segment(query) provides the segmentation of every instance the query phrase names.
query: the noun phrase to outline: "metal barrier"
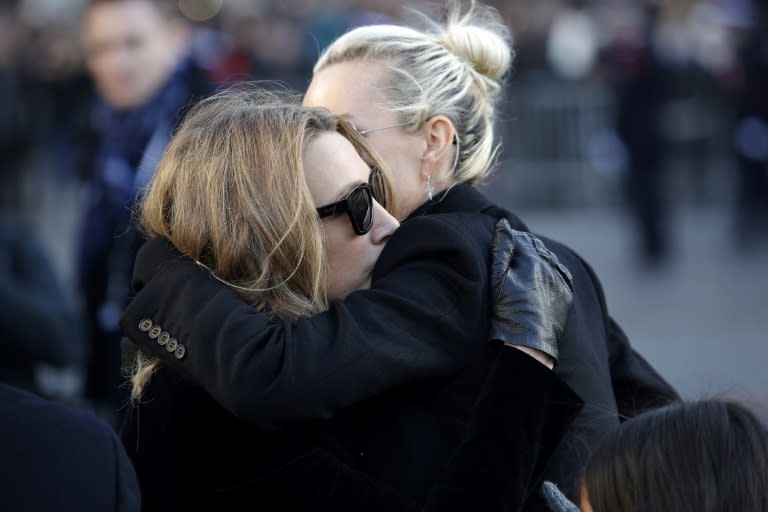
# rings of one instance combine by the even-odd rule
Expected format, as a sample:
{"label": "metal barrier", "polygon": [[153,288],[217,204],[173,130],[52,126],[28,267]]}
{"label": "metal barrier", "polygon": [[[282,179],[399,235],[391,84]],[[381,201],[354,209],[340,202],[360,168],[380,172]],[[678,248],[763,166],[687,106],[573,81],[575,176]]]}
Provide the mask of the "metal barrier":
{"label": "metal barrier", "polygon": [[[500,109],[498,126],[503,148],[497,169],[484,188],[488,194],[501,203],[526,207],[570,207],[614,205],[624,201],[621,182],[626,162],[624,149],[613,128],[614,105],[611,90],[602,82],[564,82],[548,77],[534,77],[511,81]],[[669,195],[684,202],[706,202],[723,198],[723,183],[727,181],[732,164],[728,148],[727,121],[711,96],[671,102],[661,112],[663,128],[673,127],[662,131],[665,155],[665,169],[669,184]],[[691,137],[680,137],[689,132]]]}

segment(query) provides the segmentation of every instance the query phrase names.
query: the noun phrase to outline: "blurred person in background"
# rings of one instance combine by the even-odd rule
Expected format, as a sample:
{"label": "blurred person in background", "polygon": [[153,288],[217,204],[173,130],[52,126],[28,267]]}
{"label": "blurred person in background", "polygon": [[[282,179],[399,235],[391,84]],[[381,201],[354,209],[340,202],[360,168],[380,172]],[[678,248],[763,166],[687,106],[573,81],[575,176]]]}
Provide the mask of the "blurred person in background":
{"label": "blurred person in background", "polygon": [[[644,413],[626,422],[602,440],[592,454],[582,477],[580,493],[581,512],[643,512],[647,511],[670,512],[760,512],[768,510],[768,431],[753,412],[738,403],[711,399],[694,402],[682,402]],[[549,499],[551,512],[579,512],[575,505],[564,500],[552,486],[545,484],[543,490]]]}
{"label": "blurred person in background", "polygon": [[302,89],[311,75],[311,58],[307,58],[307,46],[310,42],[305,23],[310,22],[277,5],[266,9],[250,20],[250,58],[255,78],[279,81],[293,89]]}
{"label": "blurred person in background", "polygon": [[[78,183],[86,175],[81,161],[85,154],[79,140],[82,128],[87,122],[89,106],[94,91],[82,65],[78,37],[73,29],[74,21],[64,21],[50,20],[45,17],[30,20],[31,14],[26,17],[18,20],[26,26],[23,45],[19,49],[19,79],[23,89],[21,100],[24,111],[24,125],[29,133],[32,151],[31,158],[27,165],[28,182],[33,182],[38,186],[46,186],[59,192],[57,185]],[[41,209],[31,198],[25,198],[26,207],[31,210]]]}
{"label": "blurred person in background", "polygon": [[604,54],[615,98],[615,122],[616,130],[626,152],[627,166],[624,184],[626,198],[632,218],[636,226],[639,260],[646,268],[653,269],[665,261],[669,251],[669,243],[667,206],[664,200],[663,147],[661,124],[661,110],[665,100],[665,82],[667,74],[654,46],[653,32],[654,28],[655,7],[643,4],[631,5],[618,4],[615,8],[621,12],[614,39]]}
{"label": "blurred person in background", "polygon": [[31,142],[29,130],[25,122],[26,112],[22,93],[24,89],[19,76],[19,51],[24,39],[24,30],[17,17],[14,3],[1,3],[0,8],[0,155],[2,159],[2,169],[0,173],[0,203],[3,207],[2,215],[15,214],[21,208],[20,195],[20,179],[23,165],[29,152]]}
{"label": "blurred person in background", "polygon": [[104,408],[105,414],[114,413],[120,404],[120,359],[117,320],[128,299],[132,264],[141,238],[130,225],[131,211],[136,194],[152,177],[157,163],[186,107],[195,99],[207,95],[214,87],[189,56],[186,27],[172,9],[159,0],[91,0],[83,14],[81,34],[87,67],[99,92],[91,113],[90,139],[93,155],[85,194],[77,263],[78,279],[82,294],[91,350],[85,386],[85,397]]}
{"label": "blurred person in background", "polygon": [[75,390],[71,393],[49,388],[43,377],[46,372],[76,372],[81,370],[85,352],[81,323],[68,294],[56,274],[53,263],[35,231],[35,224],[28,214],[34,208],[23,201],[24,173],[29,171],[28,161],[34,149],[39,118],[29,111],[33,104],[28,96],[31,77],[21,69],[27,65],[22,53],[29,49],[29,33],[18,15],[16,2],[0,4],[0,336],[0,381],[42,395],[58,398],[74,398]]}
{"label": "blurred person in background", "polygon": [[756,2],[753,9],[755,14],[749,26],[742,26],[737,29],[738,33],[734,65],[729,82],[731,95],[734,101],[736,119],[733,140],[738,168],[735,231],[739,245],[744,248],[754,247],[760,240],[768,241],[768,6],[763,2]]}

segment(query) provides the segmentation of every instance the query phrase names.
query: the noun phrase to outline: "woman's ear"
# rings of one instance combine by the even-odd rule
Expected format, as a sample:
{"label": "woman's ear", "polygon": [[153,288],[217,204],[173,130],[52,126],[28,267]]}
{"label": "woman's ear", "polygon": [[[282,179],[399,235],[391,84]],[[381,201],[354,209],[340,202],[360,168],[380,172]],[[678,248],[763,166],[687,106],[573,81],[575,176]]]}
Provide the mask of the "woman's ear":
{"label": "woman's ear", "polygon": [[[440,169],[444,168],[449,172],[454,156],[451,150],[455,136],[455,129],[450,119],[442,115],[438,115],[431,118],[425,122],[422,128],[426,143],[426,147],[422,158],[429,167],[435,169]],[[447,164],[441,164],[444,160]]]}

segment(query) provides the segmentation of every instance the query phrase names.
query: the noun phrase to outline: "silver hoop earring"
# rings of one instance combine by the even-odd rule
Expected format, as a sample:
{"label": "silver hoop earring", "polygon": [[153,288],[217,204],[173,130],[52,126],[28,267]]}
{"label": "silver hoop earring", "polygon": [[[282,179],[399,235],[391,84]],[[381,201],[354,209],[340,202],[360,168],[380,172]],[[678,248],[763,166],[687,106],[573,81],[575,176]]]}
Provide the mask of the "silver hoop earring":
{"label": "silver hoop earring", "polygon": [[426,186],[425,190],[429,200],[433,200],[433,188],[431,182],[431,171],[430,173],[426,173]]}

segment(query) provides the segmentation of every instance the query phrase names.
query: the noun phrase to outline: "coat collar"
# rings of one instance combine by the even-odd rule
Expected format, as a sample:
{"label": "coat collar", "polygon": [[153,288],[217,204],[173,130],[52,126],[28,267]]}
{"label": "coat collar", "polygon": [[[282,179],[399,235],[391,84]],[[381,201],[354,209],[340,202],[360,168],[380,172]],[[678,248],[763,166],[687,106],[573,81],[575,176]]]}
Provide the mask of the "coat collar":
{"label": "coat collar", "polygon": [[513,229],[521,231],[529,231],[525,225],[517,216],[505,209],[500,208],[473,186],[468,184],[459,184],[444,191],[422,205],[409,215],[407,220],[420,215],[448,213],[482,213],[497,218],[505,217]]}

